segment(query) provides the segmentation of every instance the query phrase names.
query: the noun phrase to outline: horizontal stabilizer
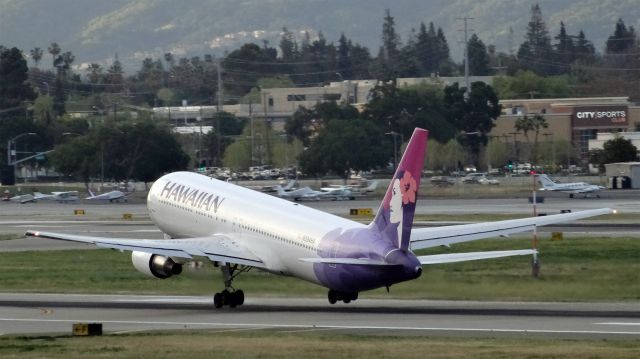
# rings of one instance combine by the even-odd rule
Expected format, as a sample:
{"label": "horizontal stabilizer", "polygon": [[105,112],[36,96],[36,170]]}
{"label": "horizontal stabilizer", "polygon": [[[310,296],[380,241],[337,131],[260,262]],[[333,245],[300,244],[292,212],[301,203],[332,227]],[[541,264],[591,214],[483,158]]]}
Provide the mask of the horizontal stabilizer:
{"label": "horizontal stabilizer", "polygon": [[364,258],[357,259],[355,258],[299,258],[300,261],[315,263],[334,264],[347,264],[354,265],[377,266],[394,266],[397,264],[390,264],[384,261]]}
{"label": "horizontal stabilizer", "polygon": [[531,255],[537,253],[537,251],[532,249],[527,249],[525,250],[516,250],[496,251],[474,252],[443,254],[436,255],[418,256],[418,259],[422,265],[460,262],[485,259],[497,258],[522,255]]}
{"label": "horizontal stabilizer", "polygon": [[524,218],[500,221],[436,227],[421,228],[413,229],[411,233],[411,249],[414,250],[444,246],[470,241],[487,238],[508,236],[514,234],[532,230],[537,226],[541,226],[572,221],[616,212],[609,208],[598,209],[588,210],[537,217]]}

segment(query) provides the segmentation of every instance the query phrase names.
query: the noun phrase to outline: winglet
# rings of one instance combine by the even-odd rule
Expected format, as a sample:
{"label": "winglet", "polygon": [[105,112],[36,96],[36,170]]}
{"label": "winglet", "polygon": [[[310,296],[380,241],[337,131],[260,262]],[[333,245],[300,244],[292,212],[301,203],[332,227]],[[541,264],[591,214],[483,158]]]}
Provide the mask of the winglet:
{"label": "winglet", "polygon": [[382,203],[373,221],[370,226],[382,233],[383,237],[399,248],[407,250],[409,246],[410,235],[415,211],[418,192],[424,161],[428,131],[420,128],[416,128],[407,146],[400,162],[386,192]]}

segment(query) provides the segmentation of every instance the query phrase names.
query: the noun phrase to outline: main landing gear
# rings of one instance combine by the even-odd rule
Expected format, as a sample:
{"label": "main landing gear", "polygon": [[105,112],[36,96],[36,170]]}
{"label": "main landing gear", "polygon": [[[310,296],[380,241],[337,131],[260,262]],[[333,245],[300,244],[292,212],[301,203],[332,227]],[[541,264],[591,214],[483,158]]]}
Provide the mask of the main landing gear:
{"label": "main landing gear", "polygon": [[253,267],[239,267],[238,265],[224,264],[220,263],[220,268],[222,272],[225,288],[223,291],[215,294],[213,299],[215,308],[220,308],[224,306],[228,306],[232,308],[243,304],[245,299],[243,290],[237,290],[232,287],[232,282],[238,275],[251,269]]}
{"label": "main landing gear", "polygon": [[345,303],[349,303],[358,299],[358,292],[342,292],[333,290],[329,290],[328,295],[328,300],[330,304],[334,304],[338,301],[342,301]]}

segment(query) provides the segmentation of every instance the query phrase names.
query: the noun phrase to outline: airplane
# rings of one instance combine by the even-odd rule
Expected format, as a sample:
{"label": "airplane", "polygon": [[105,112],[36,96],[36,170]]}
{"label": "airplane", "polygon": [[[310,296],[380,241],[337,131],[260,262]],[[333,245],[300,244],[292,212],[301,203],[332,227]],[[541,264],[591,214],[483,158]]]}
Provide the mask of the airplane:
{"label": "airplane", "polygon": [[40,192],[34,192],[33,194],[35,200],[51,200],[60,202],[60,203],[64,202],[79,201],[78,191],[64,191],[62,192],[51,192],[51,194],[44,194]]}
{"label": "airplane", "polygon": [[133,267],[146,275],[158,278],[168,278],[181,273],[183,264],[197,257],[204,257],[220,268],[223,275],[224,289],[213,296],[214,307],[235,307],[244,304],[245,292],[232,286],[237,276],[253,268],[280,275],[295,277],[328,288],[328,303],[348,303],[357,299],[360,292],[393,285],[420,277],[425,265],[524,255],[537,255],[536,249],[528,249],[424,255],[416,255],[413,251],[464,242],[534,230],[538,226],[581,219],[615,212],[608,208],[596,209],[537,217],[471,224],[423,228],[412,228],[428,132],[417,127],[410,140],[376,215],[371,223],[364,224],[192,172],[175,172],[162,176],[151,187],[147,200],[150,218],[165,235],[165,239],[109,238],[29,230],[25,235],[30,236],[95,244],[100,247],[131,251]]}
{"label": "airplane", "polygon": [[584,194],[585,198],[591,193],[596,193],[597,197],[601,197],[597,193],[607,188],[597,185],[593,185],[585,182],[559,183],[552,180],[548,175],[544,174],[537,174],[538,181],[542,186],[541,190],[550,191],[557,191],[569,193],[569,198],[574,198],[574,194]]}
{"label": "airplane", "polygon": [[262,186],[258,188],[251,188],[264,192],[277,192],[277,188],[280,187],[285,191],[291,191],[295,185],[296,181],[297,180],[289,180],[284,186],[280,185],[276,185],[272,186],[273,185],[266,186]]}
{"label": "airplane", "polygon": [[90,190],[88,190],[90,196],[85,198],[87,200],[107,200],[110,202],[117,202],[122,201],[126,202],[128,201],[127,197],[130,193],[125,193],[121,191],[115,190],[100,194],[96,195]]}
{"label": "airplane", "polygon": [[29,203],[35,203],[36,201],[35,196],[32,194],[26,194],[22,195],[17,195],[10,198],[9,200],[13,202],[17,202],[22,204]]}
{"label": "airplane", "polygon": [[348,190],[354,193],[364,194],[367,193],[374,192],[378,185],[379,181],[378,180],[368,181],[367,186],[361,187],[357,185],[331,185],[328,187],[323,187],[319,190],[329,192],[342,189],[343,190]]}
{"label": "airplane", "polygon": [[354,200],[356,196],[350,189],[341,187],[333,188],[323,188],[319,191],[314,190],[309,187],[304,187],[296,190],[288,191],[284,191],[280,186],[276,186],[276,190],[279,197],[288,198],[294,201],[317,200],[331,200],[335,201],[342,200]]}

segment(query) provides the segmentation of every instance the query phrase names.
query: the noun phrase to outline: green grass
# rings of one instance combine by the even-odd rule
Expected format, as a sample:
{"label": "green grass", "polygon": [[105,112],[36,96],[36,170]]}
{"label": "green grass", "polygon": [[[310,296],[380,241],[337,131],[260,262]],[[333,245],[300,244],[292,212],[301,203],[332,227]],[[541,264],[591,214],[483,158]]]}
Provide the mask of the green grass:
{"label": "green grass", "polygon": [[[382,289],[361,293],[362,298],[448,299],[483,300],[576,301],[631,301],[640,299],[640,238],[627,237],[567,238],[562,241],[552,241],[541,236],[540,247],[542,266],[541,277],[537,279],[530,277],[530,257],[518,257],[426,266],[420,279],[392,286],[390,295]],[[74,250],[65,251],[0,253],[0,291],[11,292],[179,294],[208,295],[223,288],[219,270],[207,264],[201,269],[186,268],[182,275],[163,280],[147,277],[137,272],[132,266],[129,252],[123,253],[111,250]],[[239,276],[234,285],[252,297],[266,296],[275,297],[326,297],[326,289],[298,279],[273,275],[254,270]],[[529,248],[531,240],[528,236],[508,239],[495,239],[461,244],[454,246],[456,252]],[[443,253],[445,249],[438,248],[421,254]]]}
{"label": "green grass", "polygon": [[3,234],[0,234],[0,241],[18,239],[24,236],[22,234],[12,233],[7,233]]}
{"label": "green grass", "polygon": [[253,330],[249,331],[189,331],[168,333],[158,332],[81,338],[75,337],[0,337],[0,357],[5,359],[14,358],[175,358],[298,358],[303,356],[308,359],[323,358],[473,358],[481,359],[514,358],[596,359],[600,358],[615,359],[640,357],[640,340],[611,341],[590,339],[578,340],[549,339],[469,338],[444,338],[424,336],[382,336],[340,335],[317,332],[313,333],[294,333],[282,331]]}

